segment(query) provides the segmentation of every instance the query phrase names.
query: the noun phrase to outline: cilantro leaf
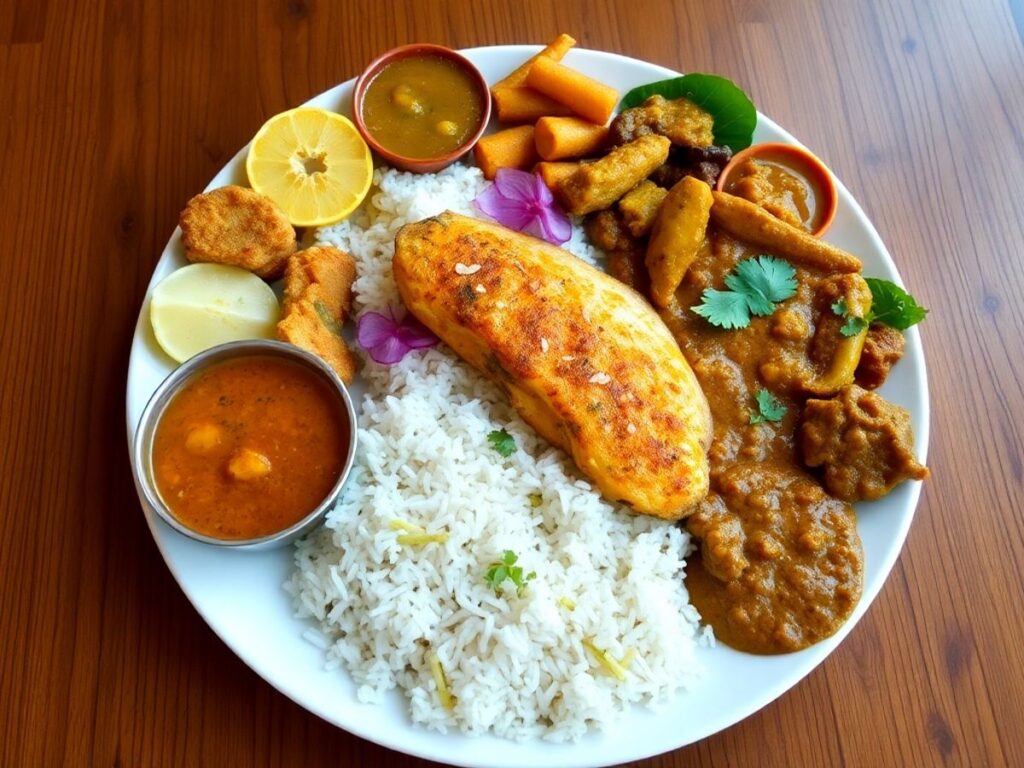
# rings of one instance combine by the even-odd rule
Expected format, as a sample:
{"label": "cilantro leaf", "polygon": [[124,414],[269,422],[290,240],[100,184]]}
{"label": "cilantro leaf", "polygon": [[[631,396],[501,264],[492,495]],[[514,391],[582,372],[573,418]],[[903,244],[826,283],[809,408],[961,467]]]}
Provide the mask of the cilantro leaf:
{"label": "cilantro leaf", "polygon": [[746,298],[743,294],[730,291],[722,291],[708,287],[702,295],[702,303],[691,308],[695,313],[707,319],[710,323],[719,327],[730,329],[748,327],[750,320],[750,313]]}
{"label": "cilantro leaf", "polygon": [[523,569],[515,564],[518,560],[518,556],[512,550],[505,550],[500,561],[495,562],[491,564],[485,574],[484,579],[498,594],[504,581],[510,580],[516,588],[516,593],[521,596],[529,581],[536,579],[536,572],[532,571],[524,576]]}
{"label": "cilantro leaf", "polygon": [[884,279],[876,278],[866,278],[866,282],[871,290],[873,299],[869,321],[880,323],[902,331],[924,320],[928,312],[927,309],[918,305],[914,297],[892,282]]}
{"label": "cilantro leaf", "polygon": [[787,412],[786,406],[767,390],[763,389],[759,389],[755,394],[755,399],[758,409],[758,413],[751,413],[749,420],[751,425],[767,422],[780,422]]}
{"label": "cilantro leaf", "polygon": [[846,316],[846,321],[840,329],[840,333],[845,337],[856,336],[869,327],[870,323],[869,319],[852,316]]}
{"label": "cilantro leaf", "polygon": [[504,429],[491,431],[488,435],[487,439],[495,451],[503,457],[510,457],[516,450],[516,444],[513,437]]}
{"label": "cilantro leaf", "polygon": [[833,313],[845,319],[845,323],[840,327],[840,333],[845,337],[855,336],[868,328],[871,322],[871,314],[869,310],[868,317],[858,317],[849,313],[849,309],[844,297],[841,297],[830,306]]}
{"label": "cilantro leaf", "polygon": [[795,269],[786,261],[770,256],[758,256],[739,263],[725,279],[725,284],[731,290],[723,291],[709,288],[704,291],[701,304],[693,307],[693,311],[706,319],[713,325],[724,328],[746,328],[750,322],[750,315],[766,316],[773,313],[778,303],[791,297],[796,291]]}
{"label": "cilantro leaf", "polygon": [[733,274],[726,278],[726,284],[735,291],[744,293],[747,297],[751,312],[760,316],[770,315],[775,310],[775,304],[791,297],[796,291],[795,269],[786,261],[770,256],[760,256],[737,263]]}

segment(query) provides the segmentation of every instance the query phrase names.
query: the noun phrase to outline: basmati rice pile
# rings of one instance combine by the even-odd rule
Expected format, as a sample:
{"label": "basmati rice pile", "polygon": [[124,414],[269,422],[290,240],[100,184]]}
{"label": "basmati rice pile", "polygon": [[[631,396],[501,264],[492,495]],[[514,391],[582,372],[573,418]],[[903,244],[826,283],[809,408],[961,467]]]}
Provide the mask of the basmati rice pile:
{"label": "basmati rice pile", "polygon": [[[589,729],[607,727],[634,701],[655,705],[693,683],[701,673],[697,646],[705,640],[683,584],[684,557],[692,550],[688,535],[676,526],[633,514],[604,500],[579,474],[568,457],[542,440],[517,415],[496,388],[441,345],[412,353],[390,368],[365,359],[357,462],[343,498],[321,529],[297,545],[295,573],[286,587],[294,595],[299,614],[319,622],[307,635],[325,647],[329,666],[343,666],[355,680],[360,701],[377,702],[396,686],[408,697],[410,719],[429,728],[515,738],[577,739]],[[356,312],[402,308],[390,267],[395,235],[401,225],[449,210],[478,216],[470,203],[486,185],[478,169],[456,164],[435,175],[415,175],[389,170],[376,170],[373,191],[361,210],[343,223],[317,232],[317,240],[347,250],[357,259]],[[507,578],[497,591],[484,577],[508,549],[516,555],[524,577],[537,573],[520,592]],[[504,458],[487,439],[491,432],[504,429],[514,438],[516,451]],[[576,225],[568,249],[592,263],[595,256]]]}

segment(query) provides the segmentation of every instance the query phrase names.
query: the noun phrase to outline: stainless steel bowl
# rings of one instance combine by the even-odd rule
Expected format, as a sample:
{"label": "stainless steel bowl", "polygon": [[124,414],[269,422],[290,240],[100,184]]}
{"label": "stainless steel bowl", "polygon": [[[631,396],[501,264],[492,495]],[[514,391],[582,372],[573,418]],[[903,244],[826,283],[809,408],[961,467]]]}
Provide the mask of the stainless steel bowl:
{"label": "stainless steel bowl", "polygon": [[[344,384],[330,366],[317,357],[289,344],[265,340],[227,342],[196,355],[174,370],[157,388],[142,413],[133,444],[133,468],[136,483],[146,506],[177,531],[201,542],[227,548],[253,550],[267,549],[282,546],[307,533],[318,525],[336,502],[348,477],[355,457],[357,438],[357,420],[350,396]],[[236,540],[219,539],[196,532],[177,520],[161,497],[156,485],[152,463],[152,449],[155,432],[165,409],[177,393],[197,375],[217,364],[231,359],[248,356],[269,356],[282,357],[302,365],[323,379],[337,395],[337,404],[349,426],[348,454],[337,481],[325,499],[306,516],[288,528],[260,538]]]}

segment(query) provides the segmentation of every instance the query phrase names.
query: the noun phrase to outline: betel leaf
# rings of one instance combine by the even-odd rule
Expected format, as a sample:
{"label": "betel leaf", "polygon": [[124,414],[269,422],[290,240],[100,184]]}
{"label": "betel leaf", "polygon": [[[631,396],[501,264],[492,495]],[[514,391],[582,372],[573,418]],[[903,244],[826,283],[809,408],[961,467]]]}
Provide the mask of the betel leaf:
{"label": "betel leaf", "polygon": [[635,107],[651,96],[660,95],[670,100],[685,97],[709,113],[714,120],[713,133],[715,144],[728,146],[735,152],[750,146],[757,121],[757,112],[749,97],[729,79],[721,76],[703,73],[692,73],[684,76],[656,82],[634,88],[625,95],[620,103],[620,111]]}

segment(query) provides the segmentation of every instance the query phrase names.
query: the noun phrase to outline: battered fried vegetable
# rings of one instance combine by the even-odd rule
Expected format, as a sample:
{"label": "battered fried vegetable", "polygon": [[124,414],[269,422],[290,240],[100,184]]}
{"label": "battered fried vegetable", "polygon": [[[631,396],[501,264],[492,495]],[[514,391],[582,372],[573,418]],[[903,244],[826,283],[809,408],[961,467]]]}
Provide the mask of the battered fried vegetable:
{"label": "battered fried vegetable", "polygon": [[806,403],[799,435],[802,453],[807,466],[824,468],[824,486],[831,495],[846,501],[870,500],[880,498],[905,479],[924,480],[929,474],[928,469],[916,461],[913,449],[913,436],[908,411],[852,384],[830,400],[809,399]]}
{"label": "battered fried vegetable", "polygon": [[274,280],[281,276],[288,258],[297,249],[295,231],[287,217],[270,198],[248,188],[231,185],[192,197],[181,214],[179,221],[187,258],[192,262],[208,262],[240,267],[268,280]]}
{"label": "battered fried vegetable", "polygon": [[714,120],[711,115],[686,98],[667,100],[662,96],[654,95],[645,100],[641,106],[626,110],[616,117],[609,128],[613,145],[621,145],[645,135],[656,134],[667,136],[675,145],[702,147],[710,146],[713,142],[713,130]]}
{"label": "battered fried vegetable", "polygon": [[644,237],[650,232],[659,210],[667,195],[668,191],[645,179],[620,199],[618,205],[619,211],[624,225],[634,237]]}
{"label": "battered fried vegetable", "polygon": [[315,354],[329,364],[346,384],[351,383],[356,369],[356,359],[342,337],[341,330],[351,313],[352,294],[351,287],[356,275],[355,262],[349,254],[329,246],[315,246],[295,254],[289,259],[285,275],[282,317],[277,327],[278,338]]}
{"label": "battered fried vegetable", "polygon": [[687,270],[694,261],[704,239],[713,198],[711,190],[707,184],[687,175],[668,192],[655,220],[646,252],[646,265],[651,277],[651,297],[656,306],[666,308]]}
{"label": "battered fried vegetable", "polygon": [[728,234],[740,240],[765,249],[778,256],[807,267],[825,272],[849,273],[862,271],[862,264],[858,258],[811,235],[807,232],[780,220],[757,205],[742,198],[714,190],[710,217],[712,222]]}
{"label": "battered fried vegetable", "polygon": [[707,493],[709,480],[706,449],[712,431],[705,398],[672,335],[647,303],[621,283],[557,247],[493,224],[446,212],[438,217],[407,225],[398,233],[393,264],[397,286],[407,308],[469,363],[500,385],[521,415],[549,442],[569,452],[582,472],[594,481],[606,498],[630,504],[636,511],[667,519],[680,519]]}
{"label": "battered fried vegetable", "polygon": [[597,161],[582,166],[572,175],[558,185],[556,195],[563,206],[569,213],[580,215],[609,207],[666,161],[671,143],[663,136],[649,135],[615,149]]}

